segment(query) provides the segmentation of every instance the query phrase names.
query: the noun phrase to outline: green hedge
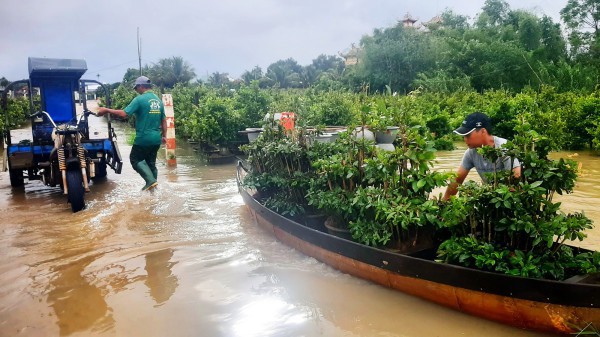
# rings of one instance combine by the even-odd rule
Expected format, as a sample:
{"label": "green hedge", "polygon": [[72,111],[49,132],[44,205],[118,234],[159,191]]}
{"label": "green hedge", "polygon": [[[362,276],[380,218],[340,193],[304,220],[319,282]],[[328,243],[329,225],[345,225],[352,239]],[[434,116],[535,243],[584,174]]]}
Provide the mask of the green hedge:
{"label": "green hedge", "polygon": [[[209,88],[200,85],[176,86],[173,91],[175,114],[179,134],[185,137],[216,144],[227,142],[237,138],[237,132],[247,127],[261,127],[265,114],[286,111],[296,112],[297,124],[305,126],[332,125],[361,125],[361,108],[383,105],[405,117],[409,116],[412,124],[424,126],[437,137],[451,137],[451,130],[458,126],[466,115],[475,111],[481,111],[489,115],[493,121],[495,134],[509,139],[513,139],[518,115],[525,114],[529,123],[536,132],[550,139],[552,149],[575,150],[589,148],[600,149],[600,94],[596,92],[589,94],[581,94],[570,92],[559,92],[556,88],[547,86],[535,91],[530,89],[514,94],[506,90],[493,90],[480,93],[472,91],[459,91],[452,93],[412,92],[407,95],[369,95],[344,91],[321,91],[314,89],[259,89],[256,83],[234,91]],[[117,90],[114,107],[118,107],[119,102],[129,100]]]}

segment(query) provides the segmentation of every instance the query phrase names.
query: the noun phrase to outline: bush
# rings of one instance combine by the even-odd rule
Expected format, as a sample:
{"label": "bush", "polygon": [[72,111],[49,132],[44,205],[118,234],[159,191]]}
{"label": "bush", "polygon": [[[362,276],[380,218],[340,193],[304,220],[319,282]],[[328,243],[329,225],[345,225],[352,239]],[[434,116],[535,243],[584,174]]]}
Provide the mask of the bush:
{"label": "bush", "polygon": [[504,156],[520,159],[521,165],[521,177],[514,177],[511,171],[494,172],[489,178],[490,183],[481,185],[470,181],[459,188],[460,194],[444,207],[441,213],[442,223],[452,232],[452,238],[441,244],[438,250],[438,258],[444,262],[525,277],[542,278],[561,280],[576,275],[600,270],[599,253],[585,253],[576,255],[572,248],[563,244],[568,240],[583,240],[586,236],[584,231],[592,228],[592,221],[582,213],[564,214],[559,210],[561,204],[553,202],[554,194],[572,193],[577,176],[577,164],[571,160],[551,160],[547,158],[550,148],[550,142],[533,130],[525,121],[528,114],[524,114],[516,130],[517,134],[514,143],[510,143],[503,149],[484,147],[478,152],[493,162]]}
{"label": "bush", "polygon": [[[11,129],[18,127],[24,123],[25,123],[30,112],[29,106],[29,102],[27,98],[20,97],[18,98],[7,98],[6,111],[2,111],[3,113],[0,117],[0,132],[4,130],[6,116],[10,125],[6,126]],[[8,116],[4,115],[8,113]]]}

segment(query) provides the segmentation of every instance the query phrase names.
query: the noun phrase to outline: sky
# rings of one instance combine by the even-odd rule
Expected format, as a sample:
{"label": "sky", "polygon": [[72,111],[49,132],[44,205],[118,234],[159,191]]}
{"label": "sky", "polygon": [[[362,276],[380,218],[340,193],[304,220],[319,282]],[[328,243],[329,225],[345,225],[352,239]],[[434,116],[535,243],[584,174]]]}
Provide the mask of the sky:
{"label": "sky", "polygon": [[[348,50],[353,42],[358,44],[362,36],[371,34],[373,29],[393,26],[408,13],[423,23],[449,8],[455,13],[473,18],[480,12],[485,0],[228,0],[174,0],[168,1],[146,0],[140,1],[120,0],[83,1],[79,0],[22,0],[3,3],[0,9],[0,76],[12,81],[28,78],[28,57],[86,59],[88,71],[82,77],[107,83],[120,82],[128,68],[138,68],[137,30],[140,32],[142,65],[151,65],[161,59],[180,56],[192,66],[198,78],[206,78],[214,72],[229,73],[231,78],[239,78],[243,72],[258,66],[264,71],[271,64],[279,60],[293,58],[301,65],[308,65],[321,54],[334,55]],[[561,23],[559,11],[566,5],[567,0],[508,0],[511,10],[524,9],[539,16],[548,15],[557,23]]]}

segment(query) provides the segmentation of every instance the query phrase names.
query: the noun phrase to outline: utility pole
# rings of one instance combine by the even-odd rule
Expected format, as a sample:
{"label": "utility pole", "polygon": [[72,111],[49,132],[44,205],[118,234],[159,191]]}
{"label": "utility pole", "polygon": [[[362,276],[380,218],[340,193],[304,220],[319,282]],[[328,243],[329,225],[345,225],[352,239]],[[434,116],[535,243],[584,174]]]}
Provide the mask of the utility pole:
{"label": "utility pole", "polygon": [[139,32],[139,27],[137,27],[137,42],[138,54],[139,66],[139,70],[140,76],[144,75],[142,73],[141,56],[141,40]]}

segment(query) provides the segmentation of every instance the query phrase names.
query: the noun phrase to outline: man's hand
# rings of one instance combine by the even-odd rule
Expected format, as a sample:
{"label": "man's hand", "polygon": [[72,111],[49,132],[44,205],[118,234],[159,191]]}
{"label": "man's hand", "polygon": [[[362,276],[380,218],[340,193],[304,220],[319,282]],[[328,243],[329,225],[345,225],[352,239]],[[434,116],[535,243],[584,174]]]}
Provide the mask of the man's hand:
{"label": "man's hand", "polygon": [[97,116],[100,117],[101,117],[110,112],[108,110],[106,107],[101,107],[98,109]]}
{"label": "man's hand", "polygon": [[442,200],[445,201],[449,200],[452,196],[456,195],[458,191],[458,187],[463,183],[469,173],[469,170],[466,170],[461,164],[458,169],[456,174],[456,178],[450,180],[450,184],[448,185],[443,197]]}
{"label": "man's hand", "polygon": [[162,144],[166,144],[167,140],[167,139],[164,135],[161,139]]}

